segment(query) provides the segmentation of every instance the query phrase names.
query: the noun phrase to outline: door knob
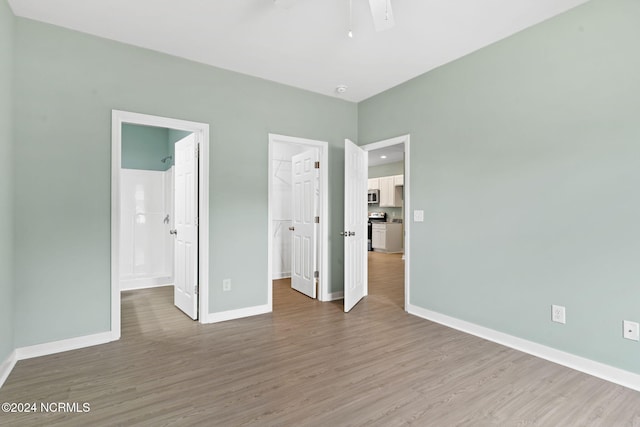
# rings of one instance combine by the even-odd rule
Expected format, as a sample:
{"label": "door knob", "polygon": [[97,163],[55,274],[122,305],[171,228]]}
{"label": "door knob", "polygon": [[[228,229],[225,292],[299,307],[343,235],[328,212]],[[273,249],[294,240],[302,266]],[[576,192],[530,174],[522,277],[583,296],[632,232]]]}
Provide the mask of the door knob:
{"label": "door knob", "polygon": [[170,234],[178,236],[177,235],[177,229],[171,229],[169,232]]}
{"label": "door knob", "polygon": [[340,235],[343,236],[347,236],[348,234],[348,232],[340,232]]}
{"label": "door knob", "polygon": [[291,231],[294,231],[295,229],[295,227],[293,226],[291,226],[287,228]]}

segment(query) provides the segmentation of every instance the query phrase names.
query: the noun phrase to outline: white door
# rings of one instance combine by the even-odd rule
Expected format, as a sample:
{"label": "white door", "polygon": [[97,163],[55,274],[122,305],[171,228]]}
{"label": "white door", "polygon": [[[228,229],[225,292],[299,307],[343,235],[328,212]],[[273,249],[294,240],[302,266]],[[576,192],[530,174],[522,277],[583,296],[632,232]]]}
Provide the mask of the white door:
{"label": "white door", "polygon": [[344,311],[348,313],[367,293],[367,211],[367,194],[368,160],[367,153],[348,139],[345,142],[345,193],[344,234]]}
{"label": "white door", "polygon": [[175,206],[175,229],[171,231],[175,239],[174,264],[174,302],[175,306],[193,319],[198,319],[198,228],[197,224],[198,208],[198,173],[197,146],[194,133],[175,143],[175,186],[174,190]]}
{"label": "white door", "polygon": [[316,290],[314,272],[316,268],[316,233],[317,227],[315,221],[317,213],[317,199],[319,188],[319,170],[315,168],[318,158],[318,150],[311,149],[292,157],[292,224],[290,228],[292,235],[292,265],[291,284],[292,288],[312,298],[316,298]]}

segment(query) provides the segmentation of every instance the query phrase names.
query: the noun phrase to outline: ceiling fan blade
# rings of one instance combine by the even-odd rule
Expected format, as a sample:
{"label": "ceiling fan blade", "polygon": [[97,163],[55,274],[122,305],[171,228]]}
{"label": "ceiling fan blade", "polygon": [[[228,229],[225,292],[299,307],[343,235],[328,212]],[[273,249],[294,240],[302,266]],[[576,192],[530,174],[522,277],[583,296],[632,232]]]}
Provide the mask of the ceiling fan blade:
{"label": "ceiling fan blade", "polygon": [[376,31],[380,32],[392,28],[395,24],[395,23],[391,6],[391,0],[369,0],[370,7],[373,19],[374,26]]}

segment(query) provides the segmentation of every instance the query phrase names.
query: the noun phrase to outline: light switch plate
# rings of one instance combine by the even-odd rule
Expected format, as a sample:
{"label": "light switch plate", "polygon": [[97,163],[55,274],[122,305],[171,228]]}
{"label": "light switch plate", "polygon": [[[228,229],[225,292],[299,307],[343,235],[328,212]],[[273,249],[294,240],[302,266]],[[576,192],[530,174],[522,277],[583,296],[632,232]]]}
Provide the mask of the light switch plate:
{"label": "light switch plate", "polygon": [[414,222],[424,222],[424,211],[422,210],[414,210]]}
{"label": "light switch plate", "polygon": [[639,323],[625,320],[623,323],[623,337],[630,340],[639,341],[640,339],[640,327]]}

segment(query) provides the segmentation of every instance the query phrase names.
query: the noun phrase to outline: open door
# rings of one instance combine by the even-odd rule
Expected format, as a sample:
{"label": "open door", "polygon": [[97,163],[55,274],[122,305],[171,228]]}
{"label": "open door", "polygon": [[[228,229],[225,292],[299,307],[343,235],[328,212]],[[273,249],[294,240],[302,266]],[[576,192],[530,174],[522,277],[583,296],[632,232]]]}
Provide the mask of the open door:
{"label": "open door", "polygon": [[311,149],[292,157],[292,225],[290,229],[292,233],[292,265],[291,284],[292,288],[312,298],[316,298],[315,274],[316,264],[316,240],[317,226],[315,220],[317,213],[317,198],[319,171],[316,167],[318,159],[318,150]]}
{"label": "open door", "polygon": [[174,305],[194,320],[198,318],[198,175],[197,146],[194,133],[175,143],[175,175],[174,179],[175,187],[174,191],[175,205],[175,229],[170,231],[175,236],[174,269],[175,278],[174,287]]}
{"label": "open door", "polygon": [[367,153],[347,138],[345,142],[345,179],[344,246],[344,311],[348,312],[368,293],[367,284],[367,194],[368,162]]}

